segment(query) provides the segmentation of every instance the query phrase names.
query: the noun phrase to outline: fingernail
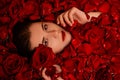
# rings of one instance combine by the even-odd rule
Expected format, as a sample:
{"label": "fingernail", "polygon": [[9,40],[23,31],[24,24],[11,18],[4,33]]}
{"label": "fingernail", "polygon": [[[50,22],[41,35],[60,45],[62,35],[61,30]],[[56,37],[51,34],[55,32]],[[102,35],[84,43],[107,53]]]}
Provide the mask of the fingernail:
{"label": "fingernail", "polygon": [[63,27],[67,26],[65,25],[64,23]]}
{"label": "fingernail", "polygon": [[74,24],[72,23],[69,25],[72,26]]}
{"label": "fingernail", "polygon": [[73,25],[73,20],[72,23]]}

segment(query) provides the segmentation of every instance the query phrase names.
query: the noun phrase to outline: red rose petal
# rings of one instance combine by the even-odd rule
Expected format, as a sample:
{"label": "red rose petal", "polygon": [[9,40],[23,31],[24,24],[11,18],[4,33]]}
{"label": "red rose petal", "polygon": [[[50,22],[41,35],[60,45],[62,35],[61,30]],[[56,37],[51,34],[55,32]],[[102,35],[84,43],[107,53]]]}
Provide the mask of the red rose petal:
{"label": "red rose petal", "polygon": [[96,5],[97,6],[104,2],[104,0],[90,0],[90,3]]}
{"label": "red rose petal", "polygon": [[84,44],[84,48],[87,55],[90,55],[92,52],[92,46],[89,44]]}
{"label": "red rose petal", "polygon": [[105,2],[101,5],[100,4],[99,11],[105,13],[106,13],[110,10],[110,6],[109,3]]}
{"label": "red rose petal", "polygon": [[84,11],[86,12],[95,11],[97,10],[97,7],[89,3],[88,3],[86,4],[85,5]]}

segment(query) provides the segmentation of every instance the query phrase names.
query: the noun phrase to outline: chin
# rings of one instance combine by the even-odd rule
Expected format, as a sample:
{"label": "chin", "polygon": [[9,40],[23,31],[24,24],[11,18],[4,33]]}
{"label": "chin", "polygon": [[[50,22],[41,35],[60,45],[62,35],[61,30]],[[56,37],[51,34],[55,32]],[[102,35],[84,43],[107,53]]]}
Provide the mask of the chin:
{"label": "chin", "polygon": [[68,44],[71,42],[72,36],[68,31],[67,36]]}
{"label": "chin", "polygon": [[67,35],[65,43],[65,47],[69,45],[71,41],[72,37],[70,33],[68,32],[67,31]]}

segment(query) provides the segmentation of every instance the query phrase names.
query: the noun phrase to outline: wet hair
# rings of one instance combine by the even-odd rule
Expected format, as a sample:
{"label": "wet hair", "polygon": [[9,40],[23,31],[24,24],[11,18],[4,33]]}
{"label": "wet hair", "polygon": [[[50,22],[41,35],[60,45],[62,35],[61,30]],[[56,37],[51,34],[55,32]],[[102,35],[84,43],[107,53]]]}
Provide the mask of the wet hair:
{"label": "wet hair", "polygon": [[32,54],[33,54],[34,50],[29,49],[31,48],[30,39],[31,34],[29,30],[30,27],[32,23],[39,22],[37,21],[39,20],[35,21],[26,20],[22,22],[18,22],[17,25],[16,23],[12,30],[13,36],[13,42],[17,49],[19,55],[22,55],[20,56],[31,58]]}

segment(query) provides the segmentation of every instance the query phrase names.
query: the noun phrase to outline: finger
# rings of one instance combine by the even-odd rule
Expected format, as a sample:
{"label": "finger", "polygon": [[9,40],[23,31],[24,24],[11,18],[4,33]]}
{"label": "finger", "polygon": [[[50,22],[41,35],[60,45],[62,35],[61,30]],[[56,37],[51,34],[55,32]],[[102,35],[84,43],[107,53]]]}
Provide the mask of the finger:
{"label": "finger", "polygon": [[48,76],[45,74],[46,70],[46,68],[44,68],[42,72],[42,77],[46,80],[51,80],[50,76]]}
{"label": "finger", "polygon": [[59,21],[59,15],[57,18],[57,24],[61,23]]}
{"label": "finger", "polygon": [[69,11],[68,15],[70,20],[73,25],[74,22],[73,15],[73,11]]}
{"label": "finger", "polygon": [[68,14],[71,22],[72,22],[73,25],[74,23],[74,16],[76,15],[74,15],[76,12],[77,8],[76,7],[72,7],[69,12]]}
{"label": "finger", "polygon": [[59,65],[55,64],[56,65],[52,65],[56,68],[56,73],[58,73],[62,72],[62,71]]}
{"label": "finger", "polygon": [[68,10],[63,16],[65,21],[68,25],[72,26],[72,22],[70,20],[68,14]]}
{"label": "finger", "polygon": [[61,14],[59,20],[61,24],[61,25],[65,27],[66,25],[63,18],[63,14]]}

